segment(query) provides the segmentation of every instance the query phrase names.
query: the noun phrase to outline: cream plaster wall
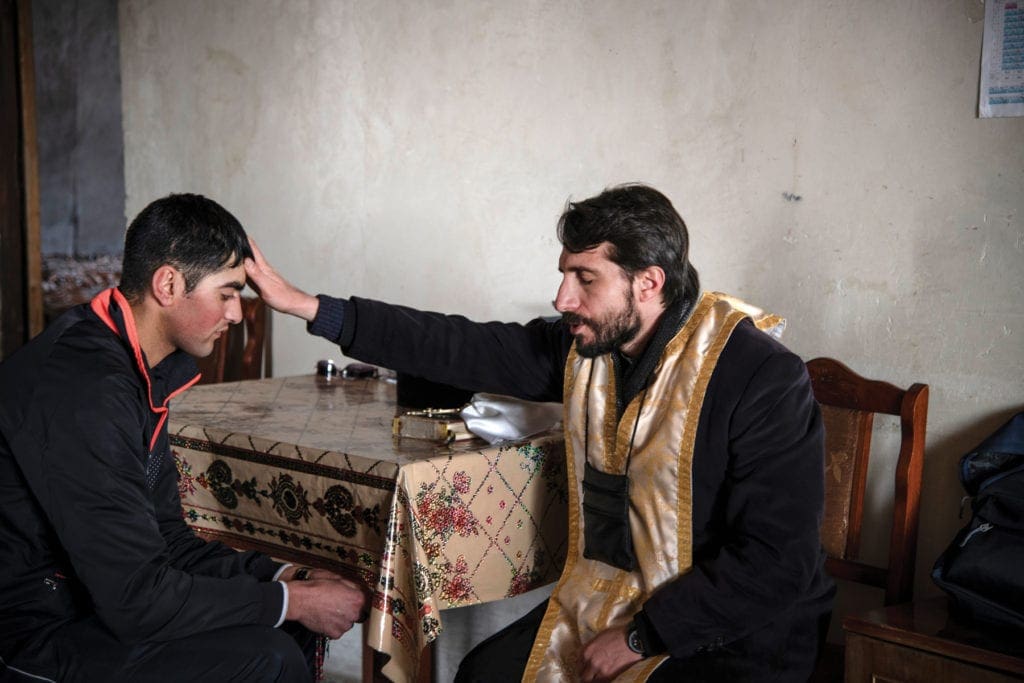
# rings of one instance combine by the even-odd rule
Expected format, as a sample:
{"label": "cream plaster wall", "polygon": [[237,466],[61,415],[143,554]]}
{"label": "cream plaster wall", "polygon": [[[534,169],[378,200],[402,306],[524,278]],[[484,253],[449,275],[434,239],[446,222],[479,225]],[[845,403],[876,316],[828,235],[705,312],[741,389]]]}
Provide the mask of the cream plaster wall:
{"label": "cream plaster wall", "polygon": [[[525,320],[549,312],[557,281],[554,223],[568,197],[584,198],[611,184],[640,179],[671,196],[692,230],[693,257],[706,287],[728,291],[788,317],[787,343],[802,356],[833,355],[867,376],[932,385],[918,575],[918,590],[931,593],[930,565],[958,528],[955,460],[1024,403],[1024,119],[978,120],[976,113],[983,6],[978,0],[793,0],[729,2],[562,2],[234,0],[121,0],[120,11],[128,216],[170,191],[197,191],[216,198],[237,215],[285,274],[311,291],[368,296],[484,318]],[[300,322],[275,319],[275,374],[307,373],[319,357],[338,357],[337,349],[307,336]]]}

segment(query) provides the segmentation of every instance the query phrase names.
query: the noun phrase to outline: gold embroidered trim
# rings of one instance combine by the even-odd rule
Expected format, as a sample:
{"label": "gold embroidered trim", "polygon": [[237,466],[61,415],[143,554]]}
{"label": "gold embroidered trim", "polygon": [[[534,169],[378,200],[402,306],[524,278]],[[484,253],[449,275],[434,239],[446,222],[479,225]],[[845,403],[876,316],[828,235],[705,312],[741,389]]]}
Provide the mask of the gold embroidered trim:
{"label": "gold embroidered trim", "polygon": [[[619,422],[617,418],[617,406],[616,401],[617,393],[616,376],[614,365],[609,356],[603,356],[599,365],[606,379],[604,418],[602,428],[602,438],[599,448],[599,459],[593,464],[600,465],[600,469],[612,473],[621,473],[625,459],[624,449],[627,445],[628,435],[625,440],[619,438]],[[612,445],[611,449],[607,448],[608,443]],[[596,363],[599,359],[591,361]]]}
{"label": "gold embroidered trim", "polygon": [[[563,426],[565,450],[568,499],[568,550],[563,570],[550,597],[549,602],[531,649],[522,679],[523,683],[537,681],[539,670],[545,658],[551,638],[561,612],[558,602],[558,595],[564,583],[570,579],[579,555],[580,509],[575,472],[575,457],[573,441],[569,433],[570,425],[570,402],[565,399],[569,396],[577,375],[576,365],[580,360],[573,341],[566,362],[563,380]],[[586,364],[587,358],[580,365]]]}
{"label": "gold embroidered trim", "polygon": [[618,579],[595,579],[592,583],[592,587],[595,592],[600,592],[609,594],[616,598],[625,598],[631,600],[642,595],[639,588],[632,586],[623,587]]}
{"label": "gold embroidered trim", "polygon": [[660,655],[643,660],[644,666],[639,668],[636,673],[636,680],[641,681],[646,681],[655,670],[660,665],[669,658],[668,655]]}
{"label": "gold embroidered trim", "polygon": [[[569,430],[571,424],[569,411],[571,402],[565,401],[563,405],[563,429],[565,448],[569,523],[568,546],[568,553],[562,574],[563,578],[567,574],[569,569],[575,565],[579,549],[580,509],[576,482],[574,445]],[[563,397],[566,397],[576,380],[577,370],[576,365],[580,362],[581,368],[588,363],[593,363],[593,359],[580,359],[576,352],[576,345],[573,341],[566,363],[563,384]]]}
{"label": "gold embroidered trim", "polygon": [[700,368],[687,410],[683,447],[680,456],[679,474],[685,473],[686,477],[680,476],[678,499],[678,517],[679,523],[677,540],[679,552],[678,565],[680,573],[687,571],[692,567],[692,464],[696,434],[707,387],[720,355],[737,324],[747,316],[744,312],[732,310],[727,316],[709,349]]}
{"label": "gold embroidered trim", "polygon": [[754,321],[756,327],[762,331],[768,331],[780,325],[785,322],[785,318],[777,315],[767,315]]}

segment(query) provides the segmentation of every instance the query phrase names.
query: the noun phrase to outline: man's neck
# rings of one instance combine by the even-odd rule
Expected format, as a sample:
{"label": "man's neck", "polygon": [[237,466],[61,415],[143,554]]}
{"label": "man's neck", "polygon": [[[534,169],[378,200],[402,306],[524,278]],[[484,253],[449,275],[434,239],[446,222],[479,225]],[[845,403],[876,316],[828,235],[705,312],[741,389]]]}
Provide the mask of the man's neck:
{"label": "man's neck", "polygon": [[692,309],[692,302],[680,301],[667,308],[662,307],[652,325],[647,330],[641,344],[636,345],[639,350],[633,355],[626,354],[623,348],[613,355],[615,361],[617,376],[617,405],[620,416],[626,405],[648,382],[650,376],[657,364],[666,345],[678,332]]}
{"label": "man's neck", "polygon": [[153,306],[149,305],[144,301],[130,303],[131,313],[135,323],[139,345],[144,354],[150,368],[155,367],[174,350],[174,346],[167,341],[163,331],[163,324],[158,312],[153,310]]}
{"label": "man's neck", "polygon": [[645,316],[641,311],[641,325],[640,330],[634,338],[619,348],[619,353],[625,357],[634,360],[640,357],[650,343],[660,325],[666,309],[663,305],[659,305],[657,309]]}

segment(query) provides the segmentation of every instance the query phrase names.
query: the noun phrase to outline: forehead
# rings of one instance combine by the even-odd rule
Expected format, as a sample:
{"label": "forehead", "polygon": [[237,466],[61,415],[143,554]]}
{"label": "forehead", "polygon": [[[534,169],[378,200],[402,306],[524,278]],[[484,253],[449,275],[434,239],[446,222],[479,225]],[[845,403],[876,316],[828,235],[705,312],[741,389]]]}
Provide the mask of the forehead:
{"label": "forehead", "polygon": [[241,289],[244,287],[246,280],[244,265],[241,263],[233,267],[225,266],[204,276],[196,285],[196,289],[202,288],[207,289],[219,289],[224,288]]}
{"label": "forehead", "polygon": [[584,270],[595,272],[608,272],[621,269],[608,257],[611,246],[608,242],[603,242],[596,247],[582,252],[574,253],[563,248],[558,262],[559,272],[566,272]]}

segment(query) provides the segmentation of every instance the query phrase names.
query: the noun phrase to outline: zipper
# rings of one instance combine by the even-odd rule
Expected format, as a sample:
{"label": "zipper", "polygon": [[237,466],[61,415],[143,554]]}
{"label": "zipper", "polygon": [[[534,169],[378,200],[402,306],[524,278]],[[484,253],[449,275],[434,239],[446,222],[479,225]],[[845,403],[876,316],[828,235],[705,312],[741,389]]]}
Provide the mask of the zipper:
{"label": "zipper", "polygon": [[970,532],[964,539],[961,543],[959,547],[963,548],[971,539],[974,536],[979,533],[985,533],[991,530],[993,527],[992,523],[985,522]]}

